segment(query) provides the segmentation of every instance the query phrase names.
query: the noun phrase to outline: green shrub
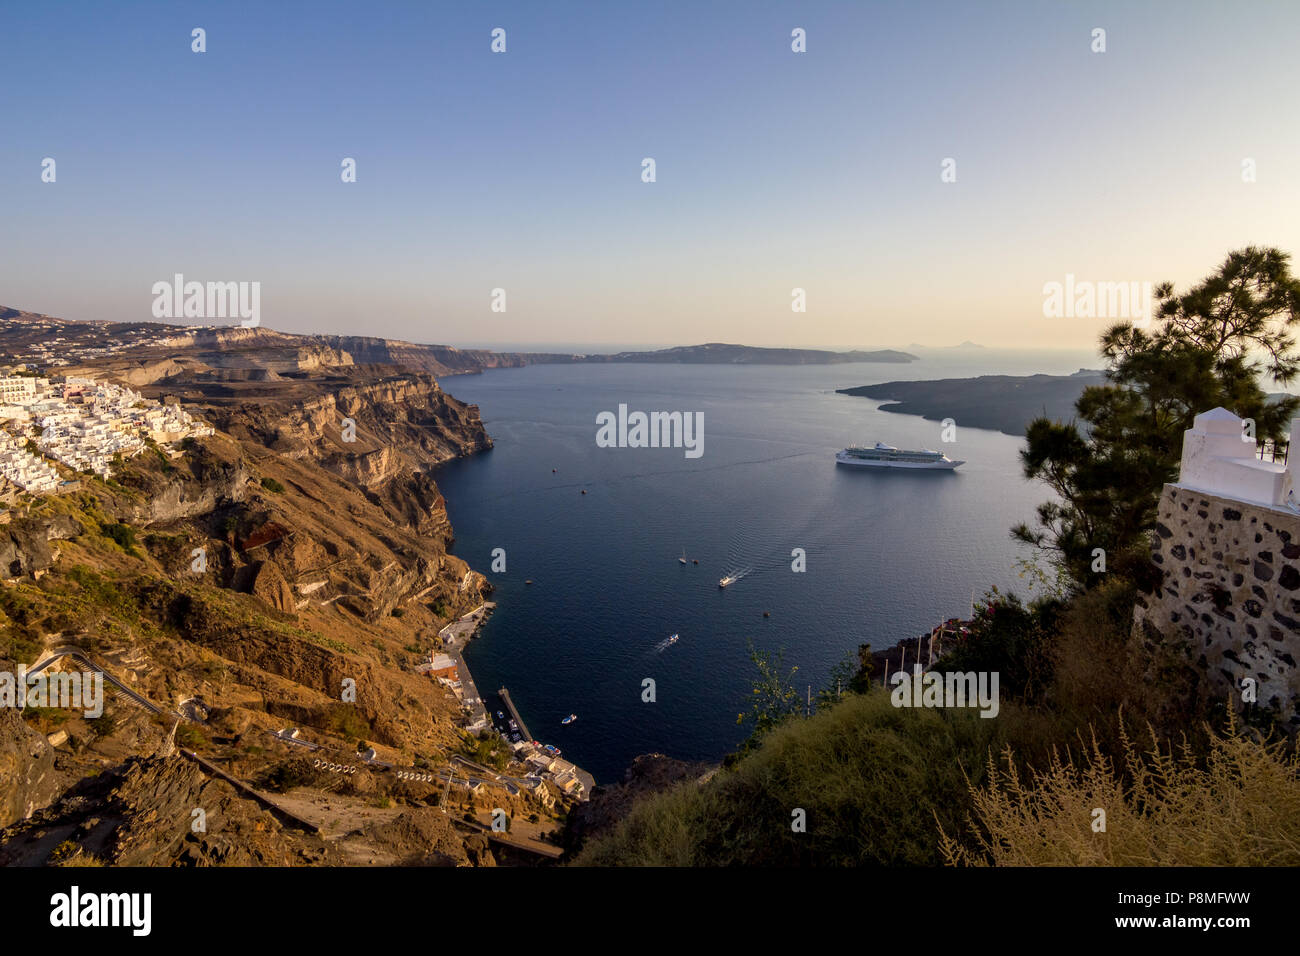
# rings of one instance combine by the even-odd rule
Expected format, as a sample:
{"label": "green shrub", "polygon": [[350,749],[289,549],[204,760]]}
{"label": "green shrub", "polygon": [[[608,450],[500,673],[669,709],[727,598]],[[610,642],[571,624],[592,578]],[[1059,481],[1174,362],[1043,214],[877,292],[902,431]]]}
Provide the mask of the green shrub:
{"label": "green shrub", "polygon": [[111,539],[128,554],[136,557],[141,556],[136,548],[136,530],[129,525],[120,522],[104,525],[102,529],[103,534]]}
{"label": "green shrub", "polygon": [[[972,800],[965,774],[981,782],[990,746],[997,743],[999,719],[981,719],[975,711],[895,708],[885,692],[847,696],[839,705],[807,719],[790,719],[770,732],[753,752],[703,785],[690,782],[638,802],[612,833],[586,846],[575,861],[580,865],[757,866],[835,865],[933,865],[941,862],[939,823],[951,831],[963,825]],[[806,812],[806,832],[793,832],[794,810]]]}
{"label": "green shrub", "polygon": [[206,746],[209,742],[208,738],[200,728],[191,724],[182,723],[177,727],[174,737],[177,746],[187,749],[193,750]]}
{"label": "green shrub", "polygon": [[299,758],[275,766],[265,773],[260,782],[264,789],[278,793],[285,793],[297,787],[312,785],[322,777],[322,772],[314,768],[310,761]]}
{"label": "green shrub", "polygon": [[280,494],[285,492],[285,487],[282,483],[275,479],[270,477],[263,477],[261,480],[261,486],[266,489],[274,493]]}
{"label": "green shrub", "polygon": [[1001,695],[1014,698],[1038,699],[1050,682],[1052,673],[1051,650],[1064,604],[1060,599],[1044,598],[1025,606],[1014,594],[1003,595],[994,588],[979,606],[967,634],[942,646],[942,664],[936,663],[936,669],[948,672],[998,672]]}
{"label": "green shrub", "polygon": [[371,727],[359,713],[353,705],[345,703],[337,702],[332,704],[326,716],[326,728],[331,731],[349,740],[362,740],[371,735]]}

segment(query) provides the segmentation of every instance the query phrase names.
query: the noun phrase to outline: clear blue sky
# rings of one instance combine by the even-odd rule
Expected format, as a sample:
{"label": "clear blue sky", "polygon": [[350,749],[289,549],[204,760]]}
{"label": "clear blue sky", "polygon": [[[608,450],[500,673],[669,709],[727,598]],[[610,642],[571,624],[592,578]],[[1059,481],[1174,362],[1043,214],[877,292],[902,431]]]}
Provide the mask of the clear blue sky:
{"label": "clear blue sky", "polygon": [[[181,271],[188,279],[261,281],[263,324],[290,331],[363,333],[463,345],[529,342],[683,344],[704,341],[844,347],[979,342],[991,345],[1091,345],[1104,321],[1042,317],[1042,285],[1070,274],[1099,281],[1195,281],[1232,249],[1253,242],[1300,252],[1300,126],[1294,119],[1300,3],[986,3],[776,2],[624,3],[126,3],[6,3],[0,10],[5,53],[0,98],[0,303],[72,318],[150,319],[151,284]],[[790,313],[790,289],[807,289],[808,314]],[[342,157],[358,160],[358,183],[340,183]],[[488,311],[492,288],[507,289],[508,312]],[[192,27],[207,29],[207,53],[190,52]],[[490,53],[492,28],[507,29],[507,53]],[[957,183],[940,183],[942,158],[957,159]],[[1107,29],[1107,53],[1090,52],[1092,28]],[[641,159],[656,158],[658,182],[641,183]],[[790,52],[792,28],[806,29],[808,53]],[[57,183],[41,183],[41,159],[57,160]],[[1255,159],[1259,181],[1242,184],[1241,161]]]}

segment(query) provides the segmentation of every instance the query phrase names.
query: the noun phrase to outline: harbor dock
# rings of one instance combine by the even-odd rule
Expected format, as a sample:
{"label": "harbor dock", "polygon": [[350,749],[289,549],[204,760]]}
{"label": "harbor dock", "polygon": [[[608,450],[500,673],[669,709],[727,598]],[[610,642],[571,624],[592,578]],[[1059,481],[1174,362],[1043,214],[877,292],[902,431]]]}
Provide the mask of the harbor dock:
{"label": "harbor dock", "polygon": [[511,719],[516,721],[520,733],[525,740],[530,741],[537,739],[532,736],[527,727],[522,717],[518,712],[509,695],[508,691],[505,687],[501,687],[497,692]]}
{"label": "harbor dock", "polygon": [[[495,695],[490,693],[484,699],[474,681],[464,657],[464,648],[495,605],[489,601],[440,630],[447,656],[454,662],[458,679],[451,684],[464,709],[466,717],[465,729],[475,733],[491,728],[509,742],[510,736],[509,721],[513,719],[521,741],[528,745],[521,754],[537,753],[531,742],[535,740],[506,688],[502,686]],[[570,762],[566,761],[581,788],[577,795],[583,800],[588,800],[595,785],[593,776]],[[494,720],[493,713],[499,707],[508,716],[505,721]],[[525,759],[519,752],[515,755],[521,762]]]}

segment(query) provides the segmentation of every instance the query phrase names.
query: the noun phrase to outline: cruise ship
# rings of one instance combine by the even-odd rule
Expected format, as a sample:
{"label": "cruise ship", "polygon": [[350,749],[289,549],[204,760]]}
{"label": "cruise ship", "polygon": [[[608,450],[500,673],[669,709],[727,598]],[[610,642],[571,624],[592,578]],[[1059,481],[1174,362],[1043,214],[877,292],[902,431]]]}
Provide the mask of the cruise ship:
{"label": "cruise ship", "polygon": [[849,446],[836,454],[837,463],[851,466],[884,467],[932,470],[952,470],[965,462],[961,460],[952,460],[939,452],[928,450],[901,450],[896,447],[877,442],[874,447]]}

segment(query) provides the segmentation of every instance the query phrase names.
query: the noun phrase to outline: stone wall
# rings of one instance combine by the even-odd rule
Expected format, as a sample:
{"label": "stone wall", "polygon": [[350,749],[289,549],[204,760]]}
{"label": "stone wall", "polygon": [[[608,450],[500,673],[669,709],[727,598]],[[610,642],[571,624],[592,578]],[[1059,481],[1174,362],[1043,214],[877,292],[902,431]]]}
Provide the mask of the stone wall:
{"label": "stone wall", "polygon": [[1253,677],[1257,683],[1258,703],[1267,709],[1274,702],[1293,730],[1300,729],[1300,569],[1300,514],[1166,483],[1159,505],[1152,560],[1164,571],[1163,582],[1152,594],[1140,596],[1135,615],[1135,627],[1151,626],[1167,637],[1184,637],[1217,695],[1233,694],[1240,701],[1242,678]]}

